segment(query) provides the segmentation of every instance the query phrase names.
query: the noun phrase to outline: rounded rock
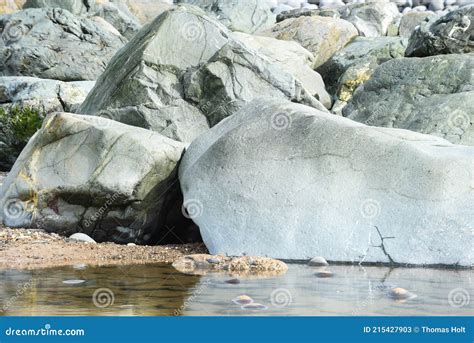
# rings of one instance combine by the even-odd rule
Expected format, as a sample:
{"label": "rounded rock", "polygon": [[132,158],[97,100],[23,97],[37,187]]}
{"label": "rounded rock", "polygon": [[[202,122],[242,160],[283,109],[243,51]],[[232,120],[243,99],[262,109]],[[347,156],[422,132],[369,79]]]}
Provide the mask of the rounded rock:
{"label": "rounded rock", "polygon": [[252,298],[246,295],[241,295],[237,297],[233,299],[232,298],[232,302],[239,305],[248,305],[254,302]]}
{"label": "rounded rock", "polygon": [[323,257],[319,256],[317,257],[315,257],[308,262],[308,265],[311,266],[327,266],[329,265],[327,261]]}
{"label": "rounded rock", "polygon": [[391,298],[395,300],[407,300],[415,298],[417,296],[413,293],[412,293],[405,289],[400,287],[395,287],[397,288],[392,288],[389,292],[390,299]]}
{"label": "rounded rock", "polygon": [[87,281],[78,279],[77,280],[73,279],[74,280],[65,280],[64,279],[63,284],[70,285],[77,285],[85,283]]}
{"label": "rounded rock", "polygon": [[75,241],[76,241],[88,243],[96,243],[96,241],[86,234],[82,233],[75,233],[68,238]]}

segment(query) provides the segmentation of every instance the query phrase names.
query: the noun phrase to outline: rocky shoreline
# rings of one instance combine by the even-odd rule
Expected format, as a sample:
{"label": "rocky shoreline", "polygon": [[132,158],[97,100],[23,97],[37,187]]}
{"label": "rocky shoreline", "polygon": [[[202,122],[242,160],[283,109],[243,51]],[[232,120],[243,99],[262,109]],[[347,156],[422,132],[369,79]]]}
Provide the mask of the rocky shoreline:
{"label": "rocky shoreline", "polygon": [[1,9],[0,77],[0,169],[9,172],[0,187],[0,221],[5,227],[40,230],[18,232],[34,239],[15,240],[12,229],[6,229],[5,261],[37,265],[76,261],[66,251],[80,251],[81,244],[51,235],[44,237],[59,255],[42,255],[38,236],[50,231],[67,238],[76,233],[100,243],[87,245],[91,263],[106,263],[169,262],[201,251],[201,246],[185,244],[203,242],[220,269],[232,265],[223,256],[242,257],[242,265],[252,266],[246,256],[265,256],[286,260],[307,260],[317,255],[336,262],[362,264],[474,266],[474,186],[474,5],[467,1],[263,1],[257,0],[227,1],[181,0],[164,4],[146,1],[79,1],[28,0],[15,2],[16,9]]}
{"label": "rocky shoreline", "polygon": [[125,265],[160,263],[170,264],[182,257],[191,254],[207,253],[207,249],[202,243],[153,246],[123,245],[112,243],[102,243],[94,244],[75,241],[55,234],[33,229],[13,229],[0,227],[0,269],[33,269],[80,265],[86,264],[92,266]]}

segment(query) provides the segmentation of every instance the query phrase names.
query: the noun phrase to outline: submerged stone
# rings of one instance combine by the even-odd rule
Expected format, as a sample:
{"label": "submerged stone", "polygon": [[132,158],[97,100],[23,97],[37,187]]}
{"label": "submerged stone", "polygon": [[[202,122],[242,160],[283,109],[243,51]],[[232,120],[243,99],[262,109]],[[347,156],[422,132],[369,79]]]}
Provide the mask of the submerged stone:
{"label": "submerged stone", "polygon": [[241,295],[237,297],[231,300],[236,304],[241,305],[247,305],[253,303],[254,300],[250,297],[246,295]]}

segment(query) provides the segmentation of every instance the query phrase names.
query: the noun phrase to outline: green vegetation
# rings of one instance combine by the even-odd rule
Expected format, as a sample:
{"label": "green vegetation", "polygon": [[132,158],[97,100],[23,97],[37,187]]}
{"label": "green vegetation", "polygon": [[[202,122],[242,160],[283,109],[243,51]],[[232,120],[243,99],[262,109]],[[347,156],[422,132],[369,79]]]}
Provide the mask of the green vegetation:
{"label": "green vegetation", "polygon": [[0,108],[0,171],[8,171],[12,167],[18,156],[26,145],[33,134],[41,127],[43,119],[45,115],[44,110],[30,107],[12,107],[7,109],[3,108]]}

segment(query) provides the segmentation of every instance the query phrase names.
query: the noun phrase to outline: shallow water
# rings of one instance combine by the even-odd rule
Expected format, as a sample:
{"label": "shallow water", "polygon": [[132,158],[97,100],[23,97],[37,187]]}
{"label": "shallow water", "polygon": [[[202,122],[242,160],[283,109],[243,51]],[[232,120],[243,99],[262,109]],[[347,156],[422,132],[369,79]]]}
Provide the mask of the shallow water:
{"label": "shallow water", "polygon": [[[473,270],[445,270],[439,269],[338,266],[329,267],[334,274],[332,278],[319,278],[314,275],[319,269],[297,264],[289,264],[289,270],[285,275],[271,278],[239,278],[240,284],[230,284],[225,281],[236,277],[224,274],[210,274],[203,276],[182,275],[166,264],[111,267],[88,267],[83,265],[27,271],[6,270],[0,272],[0,300],[2,315],[108,315],[127,316],[144,315],[151,316],[174,315],[313,315],[317,316],[386,315],[469,315],[474,314],[473,298]],[[402,287],[416,294],[416,298],[402,302],[391,299],[388,291],[393,287]],[[263,305],[258,311],[246,308],[232,302],[235,297],[245,294],[253,298],[255,302]]]}

